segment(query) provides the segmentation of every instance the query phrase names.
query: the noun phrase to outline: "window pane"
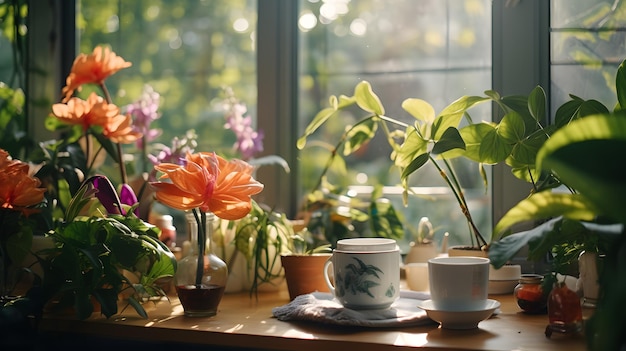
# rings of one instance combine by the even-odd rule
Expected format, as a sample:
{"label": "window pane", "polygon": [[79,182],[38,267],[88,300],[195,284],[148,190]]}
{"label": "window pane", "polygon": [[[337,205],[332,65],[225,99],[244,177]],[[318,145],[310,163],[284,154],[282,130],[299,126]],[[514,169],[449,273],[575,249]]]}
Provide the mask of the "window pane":
{"label": "window pane", "polygon": [[[303,129],[312,119],[316,112],[327,106],[329,95],[353,95],[354,86],[361,80],[368,80],[385,107],[387,115],[411,124],[413,119],[401,108],[402,101],[408,98],[420,98],[432,104],[436,112],[463,95],[480,95],[491,87],[491,2],[487,0],[446,1],[434,0],[303,1],[300,10],[300,123]],[[437,228],[438,241],[446,230],[451,233],[450,244],[469,243],[467,224],[458,206],[436,169],[422,169],[412,175],[410,181],[423,196],[412,196],[408,207],[403,209],[401,197],[395,187],[399,182],[399,175],[389,160],[390,148],[380,133],[365,149],[347,159],[348,176],[334,175],[331,179],[332,184],[372,186],[379,183],[388,185],[387,194],[405,214],[408,226],[416,226],[422,216],[428,216]],[[466,188],[472,211],[484,234],[489,235],[491,225],[490,194],[486,193],[474,164],[462,163],[457,166],[458,175]],[[311,147],[301,151],[302,188],[304,192],[311,191],[329,155],[327,150]],[[310,138],[333,146],[339,141],[339,136],[346,126],[359,120],[363,115],[356,112],[342,116],[341,123],[337,122]],[[486,105],[470,111],[474,120],[491,120],[490,107]]]}
{"label": "window pane", "polygon": [[107,88],[111,90],[114,102],[121,107],[138,99],[145,84],[150,84],[161,97],[159,110],[162,116],[153,124],[164,131],[157,141],[169,145],[173,137],[184,135],[186,131],[193,128],[198,136],[198,151],[214,151],[227,155],[232,154],[231,148],[235,140],[234,134],[224,129],[224,113],[221,101],[225,96],[223,90],[225,86],[232,88],[235,97],[247,106],[247,113],[256,121],[256,50],[255,45],[256,17],[256,0],[210,0],[159,1],[108,0],[104,1],[82,1],[79,7],[77,22],[79,33],[79,52],[90,53],[97,44],[109,44],[116,53],[132,63],[132,67],[120,71],[107,80]]}
{"label": "window pane", "polygon": [[569,94],[573,94],[585,99],[594,99],[598,100],[607,106],[614,106],[616,102],[614,77],[618,66],[626,55],[625,12],[626,7],[623,3],[610,0],[553,0],[551,4],[551,52],[552,108],[553,110],[569,99]]}

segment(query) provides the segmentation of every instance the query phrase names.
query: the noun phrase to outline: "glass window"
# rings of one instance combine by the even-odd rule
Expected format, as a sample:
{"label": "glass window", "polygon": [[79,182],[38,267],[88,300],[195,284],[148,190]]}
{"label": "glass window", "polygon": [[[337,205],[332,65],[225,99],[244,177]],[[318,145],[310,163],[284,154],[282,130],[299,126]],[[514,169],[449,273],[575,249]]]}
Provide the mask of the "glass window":
{"label": "glass window", "polygon": [[160,96],[160,118],[154,122],[154,127],[161,129],[163,134],[156,141],[169,145],[173,137],[183,137],[189,129],[194,129],[198,137],[198,150],[219,152],[231,155],[235,138],[234,134],[224,129],[225,115],[222,102],[226,97],[225,88],[231,88],[235,98],[247,107],[247,112],[255,122],[256,104],[256,0],[226,0],[158,1],[106,0],[106,1],[80,1],[77,12],[78,52],[90,53],[96,45],[105,44],[133,65],[110,77],[106,82],[115,103],[122,107],[140,98],[144,85],[149,84]]}
{"label": "glass window", "polygon": [[[299,115],[301,132],[320,109],[327,107],[329,95],[353,95],[355,85],[362,80],[369,81],[385,107],[385,114],[411,124],[413,120],[401,107],[402,101],[408,98],[420,98],[431,103],[437,113],[462,95],[480,95],[491,87],[491,0],[444,1],[436,0],[380,0],[358,1],[341,0],[327,1],[302,0],[299,14],[300,42],[300,84]],[[402,204],[398,173],[389,159],[391,149],[380,132],[364,149],[346,159],[348,171],[347,176],[336,174],[328,176],[334,185],[352,186],[353,194],[367,195],[368,187],[378,183],[387,185],[385,195],[394,202],[396,209],[403,212],[408,226],[416,227],[421,217],[428,216],[437,230],[436,239],[439,243],[445,231],[450,233],[450,244],[468,243],[468,227],[455,199],[434,167],[421,169],[412,175],[410,180],[418,195],[410,197],[409,206],[405,208]],[[364,114],[355,112],[342,115],[341,121],[331,124],[311,137],[316,140],[301,152],[302,191],[309,191],[314,187],[330,153],[346,126],[359,120]],[[489,233],[491,226],[490,194],[485,190],[475,164],[461,162],[454,165],[466,189],[472,212],[483,233]],[[474,120],[491,120],[490,106],[486,105],[472,110]]]}
{"label": "glass window", "polygon": [[596,99],[610,108],[616,104],[615,75],[618,66],[626,56],[626,24],[626,5],[622,1],[604,0],[552,0],[551,5],[551,57],[552,105],[553,109],[569,99],[568,94],[573,94],[585,99]]}

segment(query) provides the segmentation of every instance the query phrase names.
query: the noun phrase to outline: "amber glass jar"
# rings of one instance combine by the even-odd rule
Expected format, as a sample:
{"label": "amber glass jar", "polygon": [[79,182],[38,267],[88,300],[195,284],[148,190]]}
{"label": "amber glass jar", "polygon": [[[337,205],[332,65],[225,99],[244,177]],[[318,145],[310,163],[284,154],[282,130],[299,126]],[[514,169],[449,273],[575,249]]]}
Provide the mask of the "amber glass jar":
{"label": "amber glass jar", "polygon": [[547,297],[542,288],[543,276],[536,274],[522,274],[519,280],[519,284],[514,289],[514,295],[518,305],[524,312],[534,314],[547,313]]}
{"label": "amber glass jar", "polygon": [[548,330],[564,333],[577,333],[581,331],[583,321],[581,303],[581,299],[575,292],[568,288],[566,284],[562,282],[557,282],[554,286],[548,297],[548,307],[549,325],[545,335],[548,335]]}

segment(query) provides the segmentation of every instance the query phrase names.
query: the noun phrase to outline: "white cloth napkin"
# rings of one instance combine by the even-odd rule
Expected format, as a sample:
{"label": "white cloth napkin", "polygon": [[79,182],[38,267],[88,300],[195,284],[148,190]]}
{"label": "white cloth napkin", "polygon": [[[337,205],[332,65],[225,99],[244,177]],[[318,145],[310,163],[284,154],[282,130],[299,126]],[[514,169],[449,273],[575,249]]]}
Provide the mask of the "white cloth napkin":
{"label": "white cloth napkin", "polygon": [[402,327],[428,324],[433,322],[427,315],[425,311],[416,306],[420,301],[430,299],[429,293],[402,290],[399,298],[389,309],[367,310],[353,310],[345,308],[328,293],[315,292],[298,296],[288,304],[273,308],[272,312],[275,317],[282,321],[311,321],[323,323],[350,326],[375,327]]}

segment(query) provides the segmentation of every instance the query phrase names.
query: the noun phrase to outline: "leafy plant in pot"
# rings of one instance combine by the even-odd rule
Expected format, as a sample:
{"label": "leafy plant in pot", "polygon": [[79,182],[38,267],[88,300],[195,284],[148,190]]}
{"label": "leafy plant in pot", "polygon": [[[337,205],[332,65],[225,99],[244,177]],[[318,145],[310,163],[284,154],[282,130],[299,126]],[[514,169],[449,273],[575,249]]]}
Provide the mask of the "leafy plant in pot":
{"label": "leafy plant in pot", "polygon": [[281,254],[281,262],[285,273],[289,294],[291,300],[300,295],[317,291],[328,292],[329,290],[324,278],[323,271],[324,264],[330,258],[332,250],[331,244],[312,235],[303,223],[294,223],[291,227],[288,244],[289,251]]}
{"label": "leafy plant in pot", "polygon": [[[71,201],[65,213],[64,222],[47,234],[54,240],[54,248],[44,249],[37,253],[43,272],[43,277],[40,288],[43,301],[51,301],[50,308],[56,310],[73,307],[78,318],[85,319],[99,308],[107,318],[118,312],[118,301],[121,297],[143,317],[147,319],[147,314],[141,303],[153,297],[166,297],[166,289],[176,270],[177,265],[173,254],[158,238],[160,230],[154,226],[139,219],[135,214],[136,204],[132,207],[122,207],[113,186],[105,176],[94,176],[85,181]],[[82,211],[93,215],[81,215]],[[107,213],[100,216],[96,213]]]}
{"label": "leafy plant in pot", "polygon": [[[618,69],[615,82],[618,103],[611,113],[598,102],[584,103],[575,96],[561,107],[581,116],[556,132],[542,146],[537,154],[536,169],[556,175],[567,191],[543,191],[534,193],[521,201],[503,216],[493,230],[497,238],[490,247],[489,255],[494,265],[501,265],[528,244],[530,259],[535,259],[565,248],[573,249],[580,244],[587,250],[597,243],[597,248],[604,251],[603,267],[600,272],[600,294],[596,310],[586,324],[585,333],[589,350],[620,349],[626,342],[621,326],[625,321],[623,311],[626,304],[626,284],[618,277],[623,275],[625,270],[623,262],[626,245],[626,236],[624,232],[626,206],[623,200],[626,195],[626,184],[620,171],[626,156],[620,151],[626,149],[626,115],[623,109],[626,104],[626,67],[623,61]],[[515,223],[540,221],[540,224],[527,231],[512,233],[510,229]]]}

